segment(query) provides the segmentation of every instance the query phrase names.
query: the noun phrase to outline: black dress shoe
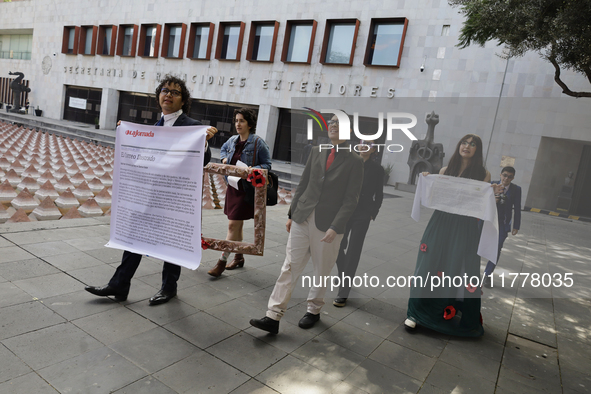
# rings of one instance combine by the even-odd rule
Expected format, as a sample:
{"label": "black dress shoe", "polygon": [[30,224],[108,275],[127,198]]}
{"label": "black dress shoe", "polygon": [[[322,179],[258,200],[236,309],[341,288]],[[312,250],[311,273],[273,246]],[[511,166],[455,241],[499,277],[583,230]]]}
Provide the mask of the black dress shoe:
{"label": "black dress shoe", "polygon": [[260,319],[252,319],[250,320],[250,324],[255,327],[268,332],[272,334],[276,334],[278,333],[279,321],[270,318],[265,316],[266,317],[264,317]]}
{"label": "black dress shoe", "polygon": [[308,329],[313,327],[320,319],[320,315],[318,314],[314,314],[307,312],[300,320],[298,324],[299,327],[304,329]]}
{"label": "black dress shoe", "polygon": [[155,295],[150,298],[149,303],[152,306],[161,304],[166,303],[172,299],[172,298],[176,297],[177,293],[176,291],[171,292],[160,289]]}
{"label": "black dress shoe", "polygon": [[124,301],[127,299],[128,293],[116,288],[109,285],[105,285],[103,286],[85,286],[85,290],[92,294],[99,296],[113,296],[116,300],[120,301]]}

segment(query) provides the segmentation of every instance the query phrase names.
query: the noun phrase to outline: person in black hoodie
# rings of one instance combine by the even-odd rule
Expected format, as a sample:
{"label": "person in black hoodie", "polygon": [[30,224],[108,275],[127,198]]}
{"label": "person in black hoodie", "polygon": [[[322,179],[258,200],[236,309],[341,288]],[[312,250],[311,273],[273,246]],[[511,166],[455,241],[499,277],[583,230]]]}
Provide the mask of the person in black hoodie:
{"label": "person in black hoodie", "polygon": [[337,298],[332,302],[335,307],[344,307],[349,296],[352,281],[357,269],[366,235],[371,221],[375,219],[381,206],[383,198],[384,170],[375,160],[377,156],[376,147],[371,144],[363,143],[370,149],[359,153],[364,161],[364,170],[363,183],[357,207],[347,224],[344,236],[341,242],[340,248],[336,263],[341,281]]}

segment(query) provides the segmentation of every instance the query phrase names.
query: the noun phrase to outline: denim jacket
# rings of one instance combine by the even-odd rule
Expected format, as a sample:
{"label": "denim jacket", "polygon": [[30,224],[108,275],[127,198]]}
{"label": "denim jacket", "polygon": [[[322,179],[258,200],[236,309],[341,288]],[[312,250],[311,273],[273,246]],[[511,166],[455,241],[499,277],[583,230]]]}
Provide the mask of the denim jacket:
{"label": "denim jacket", "polygon": [[[271,170],[271,160],[268,146],[264,140],[255,134],[250,134],[239,159],[250,167],[257,168]],[[235,151],[236,145],[239,135],[236,135],[229,138],[223,145],[220,152],[220,160],[227,158],[229,163]],[[254,163],[254,155],[255,139],[258,139],[257,146],[257,153],[256,155],[257,163]]]}

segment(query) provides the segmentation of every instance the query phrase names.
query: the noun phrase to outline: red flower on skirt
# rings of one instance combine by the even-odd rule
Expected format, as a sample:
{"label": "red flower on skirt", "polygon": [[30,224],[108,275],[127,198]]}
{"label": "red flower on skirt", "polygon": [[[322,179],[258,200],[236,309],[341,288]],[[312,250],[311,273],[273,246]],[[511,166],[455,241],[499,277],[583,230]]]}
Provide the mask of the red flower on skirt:
{"label": "red flower on skirt", "polygon": [[438,271],[437,274],[438,277],[442,277],[443,273],[442,271]]}
{"label": "red flower on skirt", "polygon": [[420,246],[420,251],[425,252],[427,251],[427,245],[424,243],[423,242]]}
{"label": "red flower on skirt", "polygon": [[445,308],[443,317],[444,317],[445,320],[449,320],[453,318],[454,317],[456,313],[456,309],[452,306],[450,305]]}
{"label": "red flower on skirt", "polygon": [[209,248],[211,246],[210,243],[204,240],[202,236],[201,239],[201,246],[203,250],[205,250]]}
{"label": "red flower on skirt", "polygon": [[265,185],[266,180],[261,170],[257,169],[253,169],[251,173],[247,176],[247,181],[249,181],[253,186],[257,187],[261,187]]}
{"label": "red flower on skirt", "polygon": [[475,287],[470,284],[469,283],[466,287],[467,291],[471,292],[469,293],[474,293],[477,288],[478,287]]}
{"label": "red flower on skirt", "polygon": [[480,315],[480,324],[483,325],[483,320],[481,312]]}

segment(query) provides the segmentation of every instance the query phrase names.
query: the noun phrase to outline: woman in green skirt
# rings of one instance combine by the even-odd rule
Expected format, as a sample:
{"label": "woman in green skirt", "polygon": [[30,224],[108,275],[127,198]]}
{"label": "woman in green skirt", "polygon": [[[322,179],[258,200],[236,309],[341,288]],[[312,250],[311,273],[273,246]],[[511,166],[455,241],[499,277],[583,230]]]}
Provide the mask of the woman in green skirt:
{"label": "woman in green skirt", "polygon": [[[439,276],[445,284],[433,290],[428,286],[412,286],[408,305],[407,318],[404,323],[407,330],[412,331],[419,325],[450,335],[476,337],[484,334],[480,312],[481,300],[481,288],[450,285],[446,277],[480,276],[480,257],[477,253],[481,231],[477,218],[448,213],[436,210],[433,214],[422,237],[414,275],[422,277],[424,283],[428,281],[429,276]],[[442,168],[438,174],[467,178],[490,183],[490,174],[483,165],[483,151],[481,138],[474,134],[468,134],[459,141],[447,167]]]}

